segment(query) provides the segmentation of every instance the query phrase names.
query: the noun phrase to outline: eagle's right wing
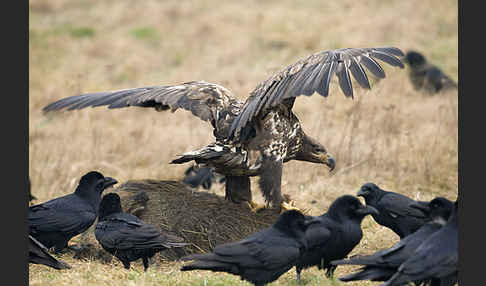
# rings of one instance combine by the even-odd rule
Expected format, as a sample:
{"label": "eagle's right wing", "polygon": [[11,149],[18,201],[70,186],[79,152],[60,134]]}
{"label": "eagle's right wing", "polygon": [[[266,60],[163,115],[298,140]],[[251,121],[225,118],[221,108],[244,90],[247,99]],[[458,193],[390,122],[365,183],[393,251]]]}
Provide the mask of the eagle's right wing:
{"label": "eagle's right wing", "polygon": [[68,97],[54,102],[44,107],[43,110],[47,112],[64,109],[70,110],[81,109],[87,107],[108,106],[108,108],[120,108],[132,106],[145,107],[152,107],[159,111],[169,109],[173,112],[179,108],[191,111],[196,116],[205,121],[209,122],[215,127],[221,112],[227,111],[237,113],[242,103],[235,99],[229,90],[219,85],[202,81],[193,81],[177,85],[153,86],[128,89],[115,91],[91,93]]}

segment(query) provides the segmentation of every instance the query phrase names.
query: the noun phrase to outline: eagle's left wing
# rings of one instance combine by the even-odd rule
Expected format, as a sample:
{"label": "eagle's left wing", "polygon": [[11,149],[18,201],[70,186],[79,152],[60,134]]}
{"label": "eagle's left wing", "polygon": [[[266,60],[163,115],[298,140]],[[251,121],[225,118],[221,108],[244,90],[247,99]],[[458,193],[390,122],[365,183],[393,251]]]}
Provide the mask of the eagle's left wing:
{"label": "eagle's left wing", "polygon": [[336,73],[341,89],[346,97],[353,97],[353,91],[350,73],[362,87],[370,89],[369,81],[362,64],[374,75],[379,78],[385,78],[384,71],[376,59],[383,61],[393,66],[405,67],[398,57],[404,56],[402,51],[393,47],[382,47],[380,48],[349,48],[325,51],[316,53],[287,67],[260,84],[253,90],[250,96],[246,101],[241,111],[232,124],[229,135],[230,138],[236,138],[241,130],[261,112],[282,103],[291,108],[296,97],[303,94],[309,96],[316,92],[327,98],[331,79]]}

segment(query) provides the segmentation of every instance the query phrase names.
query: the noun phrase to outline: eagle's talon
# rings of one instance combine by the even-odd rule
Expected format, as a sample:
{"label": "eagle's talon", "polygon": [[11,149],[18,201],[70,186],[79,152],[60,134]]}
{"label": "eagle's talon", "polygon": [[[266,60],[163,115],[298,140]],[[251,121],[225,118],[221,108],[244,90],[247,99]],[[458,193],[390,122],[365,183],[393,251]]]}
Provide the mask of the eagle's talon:
{"label": "eagle's talon", "polygon": [[291,210],[296,210],[302,213],[303,214],[307,214],[309,213],[309,209],[301,209],[297,207],[294,200],[289,200],[286,202],[282,202],[280,206],[280,213]]}
{"label": "eagle's talon", "polygon": [[295,206],[295,202],[292,200],[291,200],[287,202],[282,202],[280,206],[280,213],[282,213],[286,211],[293,210],[297,210],[301,212],[303,212],[300,209]]}

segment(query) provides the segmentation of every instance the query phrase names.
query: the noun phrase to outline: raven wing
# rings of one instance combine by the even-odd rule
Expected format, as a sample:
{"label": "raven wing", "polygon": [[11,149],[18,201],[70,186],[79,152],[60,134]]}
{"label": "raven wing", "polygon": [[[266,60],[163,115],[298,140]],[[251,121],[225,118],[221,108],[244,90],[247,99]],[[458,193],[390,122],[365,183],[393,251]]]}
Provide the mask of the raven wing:
{"label": "raven wing", "polygon": [[392,216],[409,216],[419,218],[425,218],[425,214],[418,209],[414,208],[409,205],[415,203],[415,201],[405,196],[398,194],[392,193],[388,193],[381,198],[377,205],[378,208],[382,210],[386,210],[387,212],[392,214]]}
{"label": "raven wing", "polygon": [[70,269],[71,267],[70,265],[62,261],[58,260],[51,255],[49,253],[47,248],[33,237],[30,235],[28,236],[29,242],[28,246],[29,250],[29,263],[42,264],[57,269]]}
{"label": "raven wing", "polygon": [[39,231],[42,232],[61,232],[73,234],[81,233],[92,225],[96,218],[96,213],[90,209],[81,210],[72,208],[72,205],[58,198],[43,204],[36,205],[29,207],[28,222],[29,220],[29,231],[32,235]]}
{"label": "raven wing", "polygon": [[308,248],[311,248],[325,244],[329,239],[331,236],[331,230],[328,228],[319,220],[321,218],[317,218],[316,222],[312,223],[309,223],[305,233],[305,237],[308,245]]}
{"label": "raven wing", "polygon": [[208,262],[212,262],[238,265],[239,268],[254,268],[277,269],[287,265],[298,258],[300,254],[300,250],[297,242],[292,239],[282,235],[278,235],[277,231],[270,231],[266,233],[257,233],[256,236],[239,241],[220,245],[215,248],[212,253],[200,254],[195,254],[184,257],[182,260],[196,260]]}
{"label": "raven wing", "polygon": [[[159,248],[163,247],[168,248],[172,247],[167,243],[167,239],[155,226],[138,221],[132,221],[121,218],[111,218],[97,223],[95,230],[95,234],[98,240],[106,247],[120,249],[118,250],[135,249]],[[104,235],[99,235],[101,230]]]}

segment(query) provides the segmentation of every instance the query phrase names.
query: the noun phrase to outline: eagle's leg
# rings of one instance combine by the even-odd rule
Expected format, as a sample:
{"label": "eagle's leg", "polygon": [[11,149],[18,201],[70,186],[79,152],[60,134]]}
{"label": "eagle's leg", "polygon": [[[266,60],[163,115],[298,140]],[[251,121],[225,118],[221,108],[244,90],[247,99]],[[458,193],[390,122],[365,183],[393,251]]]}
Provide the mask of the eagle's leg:
{"label": "eagle's leg", "polygon": [[226,176],[225,189],[225,199],[229,200],[234,203],[247,203],[252,211],[256,212],[265,207],[252,201],[252,196],[250,186],[250,180],[248,176]]}
{"label": "eagle's leg", "polygon": [[259,184],[264,197],[267,202],[271,202],[272,206],[276,208],[278,205],[280,208],[281,213],[292,209],[301,210],[294,206],[294,202],[288,199],[288,196],[283,196],[281,192],[281,184],[283,163],[282,160],[274,160],[268,157],[263,159],[262,166],[263,173],[260,176]]}

